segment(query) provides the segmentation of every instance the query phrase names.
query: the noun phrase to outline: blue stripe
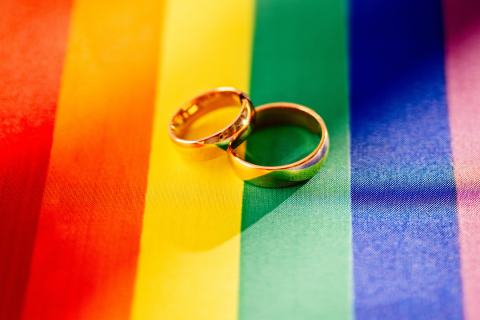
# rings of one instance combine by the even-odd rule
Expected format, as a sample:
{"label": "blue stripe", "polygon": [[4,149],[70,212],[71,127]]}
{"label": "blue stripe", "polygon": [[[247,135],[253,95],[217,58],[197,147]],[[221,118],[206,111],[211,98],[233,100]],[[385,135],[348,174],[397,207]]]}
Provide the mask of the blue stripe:
{"label": "blue stripe", "polygon": [[351,0],[350,42],[351,114],[352,220],[356,319],[462,319],[462,307],[456,198],[451,155],[445,85],[441,2],[437,0]]}

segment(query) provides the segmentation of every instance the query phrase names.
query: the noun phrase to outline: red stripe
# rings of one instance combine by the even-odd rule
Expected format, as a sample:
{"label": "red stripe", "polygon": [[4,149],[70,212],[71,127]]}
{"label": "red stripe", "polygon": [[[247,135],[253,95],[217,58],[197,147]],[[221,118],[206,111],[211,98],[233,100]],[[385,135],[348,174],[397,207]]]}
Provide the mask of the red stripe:
{"label": "red stripe", "polygon": [[19,318],[23,302],[30,264],[52,141],[55,114],[66,45],[70,14],[70,0],[37,1],[1,0],[0,5],[0,217],[0,319],[15,319]]}
{"label": "red stripe", "polygon": [[148,171],[159,45],[162,2],[155,0],[116,0],[108,1],[82,0],[75,3],[61,92],[55,123],[54,137],[44,196],[39,220],[23,319],[109,319],[116,320],[129,318],[138,257]]}

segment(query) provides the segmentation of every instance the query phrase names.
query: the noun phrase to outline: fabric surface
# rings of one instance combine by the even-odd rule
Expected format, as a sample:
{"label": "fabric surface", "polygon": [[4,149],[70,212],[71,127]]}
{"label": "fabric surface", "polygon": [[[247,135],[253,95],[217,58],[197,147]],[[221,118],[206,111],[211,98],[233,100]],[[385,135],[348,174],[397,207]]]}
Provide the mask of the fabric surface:
{"label": "fabric surface", "polygon": [[[469,319],[480,319],[480,63],[480,3],[476,0],[245,0],[233,1],[165,0],[107,1],[79,0],[30,1],[2,0],[0,10],[0,319]],[[235,176],[225,157],[205,162],[185,162],[170,143],[166,127],[174,111],[184,102],[204,90],[230,85],[249,93],[255,105],[283,101],[304,104],[323,116],[332,142],[326,164],[313,179],[291,188],[265,189],[246,184]],[[258,163],[274,165],[296,161],[310,152],[318,141],[305,130],[294,127],[265,129],[247,142],[247,158]],[[197,124],[195,135],[203,135],[228,123],[238,111],[226,109]]]}
{"label": "fabric surface", "polygon": [[360,7],[361,1],[354,1],[351,28],[351,116],[352,224],[355,290],[355,313],[359,318],[374,319],[405,319],[412,316],[412,309],[421,317],[457,319],[462,317],[458,227],[451,147],[445,86],[441,4],[435,1],[390,1],[387,6],[383,1],[371,2],[382,15],[366,18],[366,7]]}

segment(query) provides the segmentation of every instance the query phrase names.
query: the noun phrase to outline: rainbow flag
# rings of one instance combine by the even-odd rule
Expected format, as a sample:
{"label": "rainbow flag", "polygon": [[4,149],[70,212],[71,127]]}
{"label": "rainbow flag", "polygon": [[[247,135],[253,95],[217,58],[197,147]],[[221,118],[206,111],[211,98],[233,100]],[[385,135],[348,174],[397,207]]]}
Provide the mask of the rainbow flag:
{"label": "rainbow flag", "polygon": [[[0,320],[54,319],[222,319],[480,319],[480,2],[476,0],[207,0],[129,0],[107,1],[81,0],[1,0],[0,5]],[[307,183],[290,188],[264,189],[245,184],[234,175],[225,157],[206,162],[183,162],[170,143],[166,129],[172,113],[184,102],[203,91],[220,86],[233,86],[249,93],[255,105],[283,100],[306,105],[321,114],[330,132],[330,155],[323,169]],[[252,152],[265,150],[259,138],[247,146]]]}

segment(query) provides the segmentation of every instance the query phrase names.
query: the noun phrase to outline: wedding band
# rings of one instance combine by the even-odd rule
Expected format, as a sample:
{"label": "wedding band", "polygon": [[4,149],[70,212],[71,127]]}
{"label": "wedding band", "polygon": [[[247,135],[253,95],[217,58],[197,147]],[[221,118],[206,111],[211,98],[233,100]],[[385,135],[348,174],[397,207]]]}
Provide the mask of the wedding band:
{"label": "wedding band", "polygon": [[272,188],[285,187],[297,184],[310,179],[318,172],[325,162],[328,154],[329,144],[328,133],[323,119],[314,111],[306,107],[297,104],[289,103],[271,103],[260,106],[256,108],[256,120],[254,133],[268,127],[286,125],[295,125],[304,127],[314,134],[318,135],[320,141],[317,147],[309,155],[302,159],[290,164],[278,166],[262,166],[253,164],[245,161],[245,137],[238,136],[233,139],[229,146],[229,160],[236,174],[243,180],[251,184],[262,187]]}
{"label": "wedding band", "polygon": [[[237,89],[229,87],[221,87],[203,93],[184,104],[173,116],[170,122],[168,132],[175,146],[182,156],[188,159],[200,161],[213,159],[224,155],[227,151],[229,143],[235,138],[240,137],[245,140],[253,129],[255,110],[250,98],[243,92]],[[184,137],[189,127],[198,119],[208,113],[217,109],[232,106],[242,106],[238,115],[231,123],[221,130],[209,136],[195,140],[186,140]]]}

